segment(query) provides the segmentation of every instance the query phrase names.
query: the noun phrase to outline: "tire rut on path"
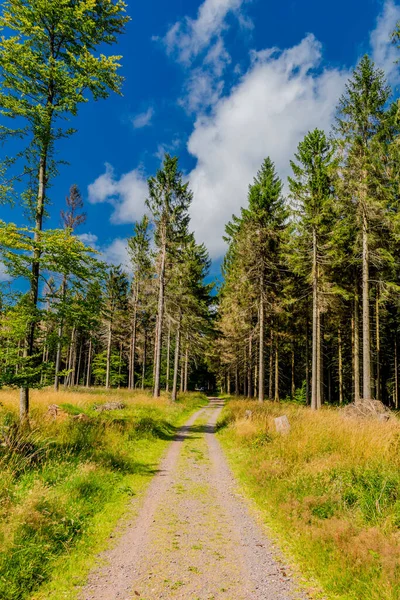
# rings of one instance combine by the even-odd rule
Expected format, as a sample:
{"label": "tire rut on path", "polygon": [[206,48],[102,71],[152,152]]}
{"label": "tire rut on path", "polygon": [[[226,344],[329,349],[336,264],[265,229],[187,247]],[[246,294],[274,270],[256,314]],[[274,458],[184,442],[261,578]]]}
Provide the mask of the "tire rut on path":
{"label": "tire rut on path", "polygon": [[247,505],[239,496],[234,479],[215,435],[215,425],[223,406],[219,399],[211,399],[209,407],[197,412],[179,431],[150,486],[137,517],[128,526],[115,547],[100,557],[107,564],[91,574],[80,600],[130,600],[135,597],[144,600],[178,599],[193,600],[295,600],[306,597],[296,592],[293,582],[286,575],[287,570],[274,558],[273,549],[266,535],[250,514]]}

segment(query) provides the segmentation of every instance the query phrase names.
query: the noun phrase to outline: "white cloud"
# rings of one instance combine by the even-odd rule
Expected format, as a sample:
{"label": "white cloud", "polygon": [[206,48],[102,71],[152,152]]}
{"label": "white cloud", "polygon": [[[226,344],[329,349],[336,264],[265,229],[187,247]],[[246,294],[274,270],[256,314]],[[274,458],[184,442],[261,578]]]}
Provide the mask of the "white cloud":
{"label": "white cloud", "polygon": [[153,107],[149,107],[147,111],[140,113],[136,115],[131,118],[131,122],[132,124],[135,129],[140,129],[150,125],[153,117],[154,115],[154,111]]}
{"label": "white cloud", "polygon": [[243,6],[249,0],[205,0],[198,10],[197,19],[186,17],[171,27],[163,40],[168,54],[187,67],[192,67],[196,58],[201,57],[201,64],[192,70],[189,76],[184,89],[184,97],[178,101],[188,112],[204,111],[215,104],[221,96],[224,86],[222,78],[227,66],[231,63],[231,58],[225,46],[223,35],[228,26],[227,18],[231,13],[235,16],[242,28],[250,28],[252,23],[243,12]]}
{"label": "white cloud", "polygon": [[252,61],[248,71],[228,96],[220,99],[209,117],[199,116],[188,144],[189,151],[197,160],[197,165],[190,175],[190,183],[194,193],[194,201],[191,209],[192,225],[199,240],[206,242],[212,256],[216,258],[225,252],[225,245],[222,239],[225,225],[231,218],[246,203],[248,187],[265,157],[269,155],[275,163],[280,176],[285,178],[289,171],[289,161],[302,137],[310,130],[316,127],[329,130],[339,95],[343,89],[349,73],[335,69],[319,70],[321,58],[321,46],[314,36],[309,35],[298,45],[282,52],[272,49],[252,54]]}
{"label": "white cloud", "polygon": [[0,263],[0,283],[4,282],[8,282],[12,280],[12,278],[7,271],[6,267],[5,266],[1,261]]}
{"label": "white cloud", "polygon": [[400,5],[394,3],[393,0],[387,0],[384,5],[382,13],[378,16],[376,28],[370,33],[370,44],[372,52],[372,57],[377,66],[384,70],[389,82],[393,85],[400,83],[400,66],[394,62],[399,59],[399,52],[395,45],[391,43],[391,36],[395,28],[397,23],[400,19]]}
{"label": "white cloud", "polygon": [[188,65],[203,51],[208,48],[213,41],[217,40],[217,46],[215,49],[219,61],[220,56],[226,53],[220,36],[226,25],[226,19],[229,13],[233,13],[239,18],[242,25],[249,24],[242,15],[241,10],[246,0],[205,0],[198,10],[197,18],[193,19],[186,17],[172,26],[167,33],[164,39],[167,51],[171,55],[176,55],[179,62]]}
{"label": "white cloud", "polygon": [[109,264],[117,265],[121,265],[125,269],[129,269],[129,256],[127,246],[127,239],[121,238],[116,238],[107,246],[102,246],[101,252],[105,261]]}
{"label": "white cloud", "polygon": [[123,175],[118,179],[115,175],[114,169],[110,164],[106,164],[106,171],[88,186],[89,202],[93,204],[106,202],[110,204],[115,208],[111,217],[111,222],[117,224],[124,224],[133,223],[142,217],[145,211],[145,201],[147,197],[147,180],[143,172],[139,169],[135,169]]}
{"label": "white cloud", "polygon": [[82,233],[84,234],[77,235],[77,238],[84,244],[91,247],[91,248],[95,249],[97,248],[98,236],[94,234],[90,233]]}

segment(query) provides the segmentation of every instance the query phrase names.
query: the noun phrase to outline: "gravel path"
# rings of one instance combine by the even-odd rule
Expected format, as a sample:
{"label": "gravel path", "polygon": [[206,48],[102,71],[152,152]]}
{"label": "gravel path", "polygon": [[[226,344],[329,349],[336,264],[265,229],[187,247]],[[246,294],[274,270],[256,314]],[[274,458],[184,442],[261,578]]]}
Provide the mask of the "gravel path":
{"label": "gravel path", "polygon": [[126,600],[139,597],[143,600],[175,599],[198,600],[295,600],[306,597],[296,591],[287,569],[275,559],[276,553],[262,528],[250,513],[247,505],[237,492],[236,483],[215,436],[215,424],[222,408],[221,400],[212,399],[209,407],[197,412],[180,431],[162,463],[159,472],[153,480],[137,516],[127,527],[115,546],[100,557],[105,565],[91,575],[88,583],[80,596],[80,600]]}

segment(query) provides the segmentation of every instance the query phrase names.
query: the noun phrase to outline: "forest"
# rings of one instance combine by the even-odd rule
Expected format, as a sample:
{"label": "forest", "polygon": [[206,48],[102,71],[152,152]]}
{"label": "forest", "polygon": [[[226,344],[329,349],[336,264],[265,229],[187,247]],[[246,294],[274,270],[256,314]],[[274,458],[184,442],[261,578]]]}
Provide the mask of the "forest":
{"label": "forest", "polygon": [[[211,263],[205,245],[197,243],[190,226],[190,207],[193,195],[176,158],[166,154],[158,172],[148,179],[147,213],[134,226],[128,245],[130,264],[108,266],[99,254],[80,240],[79,229],[85,222],[84,202],[77,186],[72,184],[60,216],[64,228],[46,229],[52,181],[60,167],[56,152],[58,140],[75,132],[62,126],[91,95],[96,101],[121,88],[117,56],[96,58],[95,49],[101,43],[113,44],[127,21],[123,3],[104,3],[104,16],[90,16],[88,35],[86,22],[77,21],[66,36],[57,19],[67,20],[63,4],[49,13],[47,26],[31,34],[30,26],[47,11],[46,4],[35,4],[36,14],[17,1],[4,12],[1,22],[15,33],[1,45],[3,145],[14,149],[1,163],[3,202],[20,203],[28,219],[24,227],[2,221],[0,253],[5,270],[17,285],[3,284],[1,304],[1,385],[19,387],[21,419],[29,412],[29,389],[46,386],[96,386],[152,389],[156,398],[163,387],[175,401],[178,393],[197,387],[276,401],[287,397],[318,409],[323,403],[340,404],[375,398],[394,408],[399,408],[398,361],[399,257],[399,105],[382,72],[367,55],[361,59],[338,102],[335,125],[331,132],[310,131],[293,151],[289,181],[280,179],[271,156],[266,158],[251,183],[241,211],[226,226],[227,251],[222,266],[222,283],[216,287],[208,276]],[[29,35],[30,44],[21,43],[21,36]]]}
{"label": "forest", "polygon": [[[186,167],[188,155],[163,148],[156,153],[157,168],[146,171],[146,208],[135,198],[124,262],[111,261],[100,246],[87,244],[88,206],[78,173],[69,167],[65,140],[80,139],[79,117],[85,104],[106,103],[124,91],[120,40],[131,20],[123,0],[4,0],[0,16],[0,199],[3,209],[0,232],[0,598],[6,600],[114,600],[119,597],[257,600],[269,599],[394,600],[400,599],[400,427],[399,423],[400,301],[400,105],[397,91],[368,53],[361,57],[338,98],[331,130],[303,128],[284,175],[276,166],[273,154],[264,158],[224,231],[225,255],[217,259],[200,239],[192,208],[198,195]],[[203,0],[196,20],[186,16],[168,31],[189,50],[188,29],[195,36],[216,8],[237,11],[239,3]],[[223,20],[204,61],[209,67],[212,50],[229,63],[222,37],[229,27]],[[68,185],[61,199],[54,189],[63,173],[68,173]],[[389,41],[393,51],[400,49],[400,20]],[[150,104],[138,121],[141,129],[154,112]]]}

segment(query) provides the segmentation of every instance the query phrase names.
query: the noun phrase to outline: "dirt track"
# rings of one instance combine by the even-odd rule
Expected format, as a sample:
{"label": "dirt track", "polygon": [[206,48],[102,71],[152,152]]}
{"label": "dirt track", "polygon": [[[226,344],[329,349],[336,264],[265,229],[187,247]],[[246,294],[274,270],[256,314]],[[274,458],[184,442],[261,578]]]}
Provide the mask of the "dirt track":
{"label": "dirt track", "polygon": [[297,592],[286,568],[274,558],[275,554],[266,534],[250,513],[245,501],[239,496],[235,482],[215,435],[215,424],[223,404],[217,399],[212,399],[209,407],[197,412],[181,429],[161,465],[160,470],[153,480],[137,517],[128,525],[114,548],[100,557],[105,566],[90,575],[88,584],[80,596],[80,600],[128,600],[136,597],[148,600],[170,599],[201,600],[292,600],[306,597]]}

